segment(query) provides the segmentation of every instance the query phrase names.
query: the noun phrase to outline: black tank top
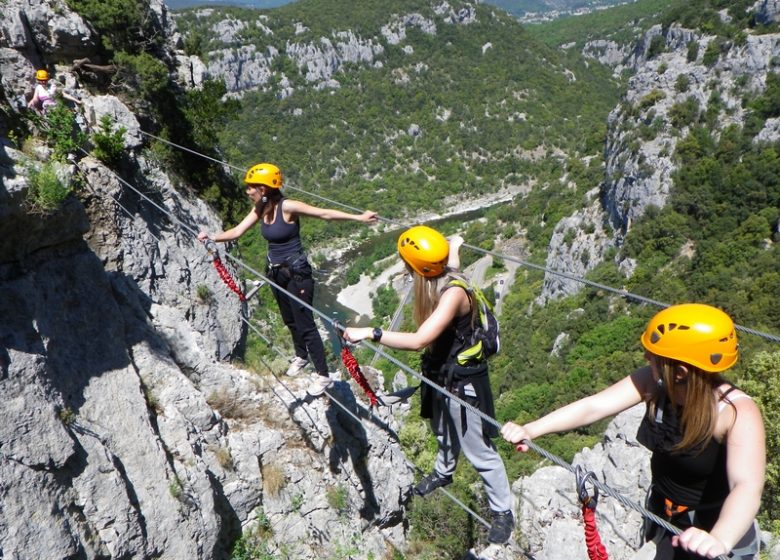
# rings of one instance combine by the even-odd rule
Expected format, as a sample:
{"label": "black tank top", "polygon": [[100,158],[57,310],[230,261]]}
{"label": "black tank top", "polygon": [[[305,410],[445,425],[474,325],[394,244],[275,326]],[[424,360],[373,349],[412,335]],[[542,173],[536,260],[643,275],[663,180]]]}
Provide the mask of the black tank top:
{"label": "black tank top", "polygon": [[288,223],[284,220],[283,205],[286,197],[281,197],[277,205],[275,218],[272,223],[266,224],[263,220],[261,223],[261,234],[268,242],[268,259],[271,264],[279,264],[287,262],[292,262],[303,253],[303,248],[300,236],[300,225],[297,219],[292,223]]}
{"label": "black tank top", "polygon": [[678,452],[671,451],[682,439],[682,427],[678,408],[663,395],[657,404],[655,418],[649,417],[649,412],[643,419],[637,432],[637,440],[652,452],[651,469],[654,488],[661,494],[675,503],[686,506],[694,510],[716,508],[721,506],[729,492],[729,488],[726,467],[726,446],[713,438],[703,448]]}

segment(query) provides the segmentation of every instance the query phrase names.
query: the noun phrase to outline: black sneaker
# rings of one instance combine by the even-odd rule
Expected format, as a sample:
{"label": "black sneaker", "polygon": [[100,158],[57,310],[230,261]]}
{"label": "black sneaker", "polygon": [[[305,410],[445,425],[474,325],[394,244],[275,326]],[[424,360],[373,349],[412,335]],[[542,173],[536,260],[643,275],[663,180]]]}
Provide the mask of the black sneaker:
{"label": "black sneaker", "polygon": [[508,510],[503,512],[492,512],[493,522],[490,528],[488,538],[488,542],[495,544],[504,544],[509,540],[511,533],[514,528],[514,519],[511,510]]}
{"label": "black sneaker", "polygon": [[438,488],[446,486],[452,483],[452,475],[442,476],[438,472],[433,471],[422,479],[413,489],[414,496],[426,496]]}

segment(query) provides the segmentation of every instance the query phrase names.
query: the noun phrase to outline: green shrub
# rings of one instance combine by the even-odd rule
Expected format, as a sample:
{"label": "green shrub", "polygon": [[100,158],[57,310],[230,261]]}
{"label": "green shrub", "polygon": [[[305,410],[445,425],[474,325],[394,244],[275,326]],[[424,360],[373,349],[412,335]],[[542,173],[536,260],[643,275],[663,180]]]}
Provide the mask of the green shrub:
{"label": "green shrub", "polygon": [[144,22],[144,12],[148,7],[148,1],[130,0],[66,0],[67,4],[71,9],[84,17],[96,30],[100,36],[103,48],[109,52],[117,50],[135,51],[139,47],[144,37],[154,37],[152,30],[143,28],[152,26],[150,21]]}
{"label": "green shrub", "polygon": [[661,90],[657,89],[653,89],[640,100],[639,104],[639,108],[642,110],[646,109],[654,105],[659,101],[665,98],[665,93]]}
{"label": "green shrub", "polygon": [[124,52],[118,52],[115,57],[115,61],[119,68],[114,80],[119,85],[123,86],[129,93],[137,95],[144,99],[149,100],[169,90],[169,72],[164,63],[150,54],[146,53],[135,55]]}
{"label": "green shrub", "polygon": [[98,131],[92,135],[91,140],[94,146],[92,154],[103,162],[109,165],[115,164],[119,162],[124,152],[124,136],[127,130],[125,127],[120,127],[116,130],[112,130],[112,118],[108,115],[103,115],[100,120]]}
{"label": "green shrub", "polygon": [[67,106],[59,101],[55,106],[47,111],[46,116],[46,125],[44,128],[44,134],[48,143],[52,148],[52,157],[56,160],[63,161],[69,153],[75,153],[84,143],[86,138],[84,134],[75,127],[75,121],[73,112]]}
{"label": "green shrub", "polygon": [[666,47],[665,39],[663,35],[655,35],[651,40],[648,50],[647,55],[648,59],[654,58],[665,51]]}
{"label": "green shrub", "polygon": [[680,74],[677,79],[675,83],[675,90],[681,93],[687,92],[690,86],[690,79],[684,74]]}
{"label": "green shrub", "polygon": [[46,214],[59,207],[70,192],[69,186],[63,184],[57,175],[53,165],[51,163],[47,163],[38,168],[32,168],[28,170],[28,185],[27,202],[32,213]]}
{"label": "green shrub", "polygon": [[702,62],[705,66],[710,67],[714,65],[717,61],[719,59],[721,50],[718,41],[715,39],[708,43],[707,47],[702,58]]}
{"label": "green shrub", "polygon": [[683,102],[674,104],[669,111],[669,117],[671,125],[676,128],[681,128],[694,124],[698,121],[700,110],[699,102],[695,97],[690,97]]}
{"label": "green shrub", "polygon": [[688,43],[687,48],[687,62],[694,62],[698,57],[699,46],[697,41],[693,40]]}
{"label": "green shrub", "polygon": [[274,560],[275,556],[270,552],[267,541],[272,535],[271,525],[270,521],[261,509],[255,512],[255,522],[250,528],[246,529],[240,537],[235,542],[231,551],[230,560]]}

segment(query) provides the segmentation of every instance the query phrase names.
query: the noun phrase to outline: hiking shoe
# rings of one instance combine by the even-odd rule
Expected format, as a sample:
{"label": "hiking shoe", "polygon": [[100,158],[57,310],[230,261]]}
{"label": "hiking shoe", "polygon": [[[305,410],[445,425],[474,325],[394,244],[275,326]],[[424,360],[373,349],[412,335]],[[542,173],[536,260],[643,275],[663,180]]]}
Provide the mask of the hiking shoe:
{"label": "hiking shoe", "polygon": [[433,471],[422,479],[413,489],[414,495],[422,497],[427,495],[434,491],[437,488],[446,486],[452,483],[452,476],[450,475],[444,476],[435,471]]}
{"label": "hiking shoe", "polygon": [[286,372],[286,375],[293,377],[298,375],[309,363],[307,359],[296,356],[291,362]]}
{"label": "hiking shoe", "polygon": [[333,382],[328,376],[317,375],[315,379],[311,383],[306,392],[311,396],[318,396],[322,395],[325,391],[333,386]]}
{"label": "hiking shoe", "polygon": [[493,521],[489,531],[488,542],[495,544],[503,544],[508,541],[514,527],[514,518],[511,509],[503,512],[492,512]]}

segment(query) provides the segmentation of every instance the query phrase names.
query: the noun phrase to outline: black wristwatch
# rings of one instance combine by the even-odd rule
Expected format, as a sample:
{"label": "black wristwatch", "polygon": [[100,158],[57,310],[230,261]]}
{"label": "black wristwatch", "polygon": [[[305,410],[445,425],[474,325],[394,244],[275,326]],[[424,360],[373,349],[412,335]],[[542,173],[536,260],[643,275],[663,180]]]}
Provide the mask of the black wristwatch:
{"label": "black wristwatch", "polygon": [[372,333],[372,341],[377,342],[381,340],[383,333],[382,329],[377,327],[374,327]]}

